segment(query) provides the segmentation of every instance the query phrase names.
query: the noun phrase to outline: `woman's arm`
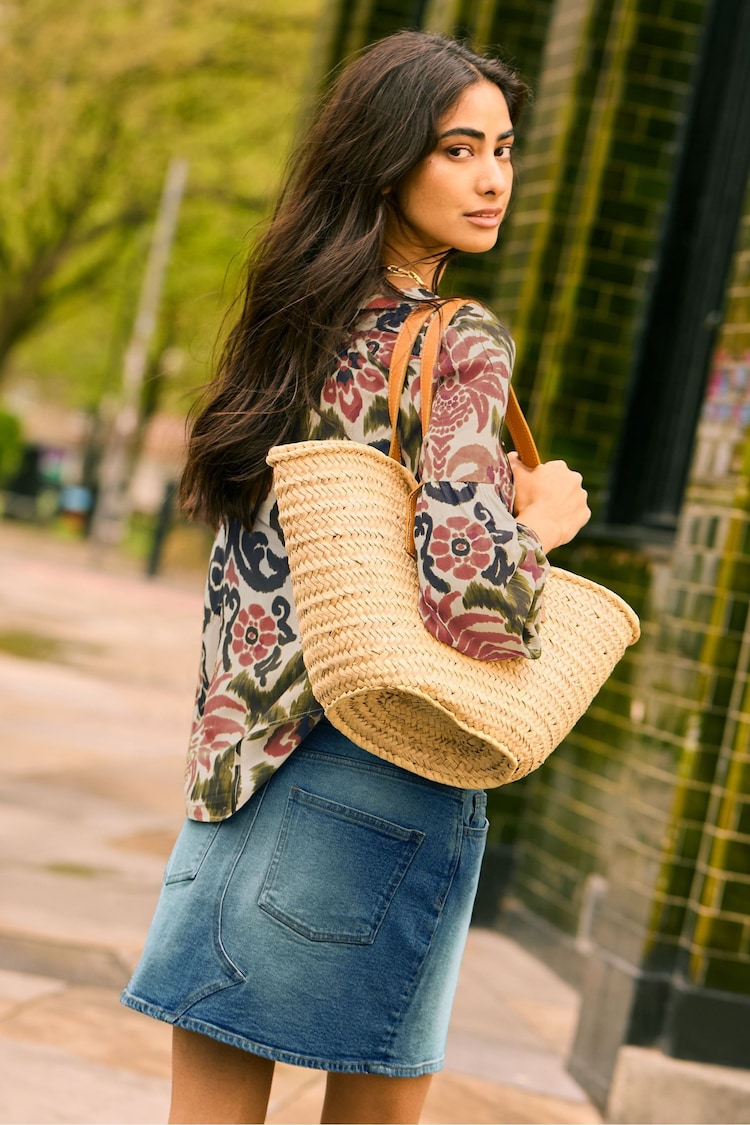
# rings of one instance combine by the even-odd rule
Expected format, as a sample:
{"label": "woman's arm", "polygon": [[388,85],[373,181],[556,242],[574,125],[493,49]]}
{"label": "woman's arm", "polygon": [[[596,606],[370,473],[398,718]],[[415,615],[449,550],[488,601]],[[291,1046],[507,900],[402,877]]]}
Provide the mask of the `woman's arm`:
{"label": "woman's arm", "polygon": [[446,329],[436,379],[431,423],[424,441],[420,465],[422,487],[417,507],[415,529],[420,587],[419,610],[428,630],[441,640],[474,657],[486,660],[539,656],[540,599],[549,566],[539,538],[532,528],[514,517],[514,474],[500,442],[514,352],[511,339],[493,316],[479,305],[468,304]]}

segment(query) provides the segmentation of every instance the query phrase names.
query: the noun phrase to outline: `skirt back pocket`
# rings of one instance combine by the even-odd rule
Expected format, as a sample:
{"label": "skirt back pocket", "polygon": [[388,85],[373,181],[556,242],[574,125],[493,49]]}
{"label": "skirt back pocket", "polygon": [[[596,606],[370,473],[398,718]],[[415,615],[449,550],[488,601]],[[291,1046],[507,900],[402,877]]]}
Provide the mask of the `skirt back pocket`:
{"label": "skirt back pocket", "polygon": [[424,837],[424,833],[324,798],[295,787],[289,794],[276,846],[258,902],[264,911],[309,940],[358,944],[372,944],[399,885]]}

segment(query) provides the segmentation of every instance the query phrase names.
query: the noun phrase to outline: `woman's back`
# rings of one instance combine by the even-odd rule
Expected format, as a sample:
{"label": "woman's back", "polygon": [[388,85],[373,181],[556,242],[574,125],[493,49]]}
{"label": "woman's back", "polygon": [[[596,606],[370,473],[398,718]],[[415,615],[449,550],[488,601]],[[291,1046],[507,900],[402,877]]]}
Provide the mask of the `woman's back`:
{"label": "woman's back", "polygon": [[[402,397],[399,433],[404,463],[425,486],[417,510],[428,533],[420,554],[421,612],[427,626],[440,639],[482,660],[538,654],[538,597],[547,569],[537,537],[513,521],[513,478],[499,440],[513,358],[512,341],[493,316],[469,300],[446,329],[434,380],[435,392],[428,440],[423,445],[420,417],[422,372],[414,358]],[[307,735],[322,714],[305,674],[288,565],[273,492],[259,506],[251,531],[235,520],[225,521],[214,544],[207,582],[200,684],[192,727],[186,779],[187,813],[195,819],[222,819],[244,804]],[[403,295],[381,295],[368,302],[322,391],[319,410],[310,413],[303,436],[359,441],[387,452],[391,434],[388,411],[388,370],[397,333],[416,302],[435,298],[417,288]]]}

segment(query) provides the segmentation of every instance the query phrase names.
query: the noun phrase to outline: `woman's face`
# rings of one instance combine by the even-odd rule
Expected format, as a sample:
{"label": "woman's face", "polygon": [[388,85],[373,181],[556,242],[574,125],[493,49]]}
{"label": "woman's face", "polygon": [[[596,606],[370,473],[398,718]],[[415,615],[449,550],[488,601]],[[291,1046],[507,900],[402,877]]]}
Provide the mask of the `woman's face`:
{"label": "woman's face", "polygon": [[513,129],[505,99],[498,87],[485,79],[468,87],[457,102],[438,122],[438,147],[407,175],[395,194],[398,208],[389,212],[385,235],[387,264],[417,263],[422,259],[453,249],[474,253],[486,251],[494,245],[509,202],[513,179],[511,156]]}

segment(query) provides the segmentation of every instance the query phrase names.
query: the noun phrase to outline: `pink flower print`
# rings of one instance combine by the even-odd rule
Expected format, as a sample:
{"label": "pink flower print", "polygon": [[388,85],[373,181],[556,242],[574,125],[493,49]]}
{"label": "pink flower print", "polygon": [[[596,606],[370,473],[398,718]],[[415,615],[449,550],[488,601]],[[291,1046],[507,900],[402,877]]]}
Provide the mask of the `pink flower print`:
{"label": "pink flower print", "polygon": [[429,440],[426,444],[425,475],[435,479],[449,479],[451,475],[446,468],[448,461],[468,445],[476,443],[479,435],[489,428],[491,417],[491,406],[499,403],[500,388],[498,377],[491,373],[487,373],[474,380],[472,384],[464,386],[455,379],[439,388],[435,398],[429,429]]}
{"label": "pink flower print", "polygon": [[199,780],[210,775],[216,756],[234,746],[243,738],[246,732],[246,708],[243,702],[224,690],[231,677],[231,673],[221,674],[218,670],[212,678],[202,712],[194,716],[185,770],[186,792],[191,793]]}
{"label": "pink flower print", "polygon": [[263,748],[265,754],[272,757],[284,757],[291,753],[299,744],[301,740],[301,735],[298,729],[298,724],[296,721],[277,727]]}
{"label": "pink flower print", "polygon": [[207,692],[204,706],[201,714],[195,717],[191,734],[191,757],[196,760],[198,766],[205,770],[210,769],[212,756],[219,749],[225,749],[239,741],[246,732],[245,727],[246,707],[242,700],[228,693],[225,689],[233,673],[223,673],[215,672]]}
{"label": "pink flower print", "polygon": [[362,395],[355,382],[353,373],[346,368],[338,372],[335,378],[327,380],[323,389],[322,398],[325,403],[334,407],[350,422],[356,421],[362,410]]}
{"label": "pink flower print", "polygon": [[499,456],[496,460],[492,460],[486,470],[486,481],[494,485],[505,506],[509,511],[513,511],[515,492],[515,484],[511,468],[505,451],[501,446]]}
{"label": "pink flower print", "polygon": [[471,424],[481,431],[489,424],[491,405],[504,405],[504,393],[501,380],[493,370],[475,374],[471,379],[454,377],[442,386],[439,401],[435,405],[435,411],[441,427],[453,433],[471,420]]}
{"label": "pink flower print", "polygon": [[492,542],[485,529],[480,523],[469,520],[466,516],[456,515],[448,519],[444,525],[435,526],[430,542],[430,552],[434,559],[436,568],[445,573],[451,572],[459,581],[469,581],[476,577],[477,573],[488,566],[492,557]]}
{"label": "pink flower print", "polygon": [[207,768],[210,763],[210,754],[220,748],[225,749],[239,741],[245,735],[245,708],[242,702],[227,694],[209,696],[200,725],[203,740],[198,755],[200,764]]}
{"label": "pink flower print", "polygon": [[364,367],[357,371],[355,377],[357,386],[366,392],[372,394],[387,394],[387,379],[383,372],[374,367],[369,368]]}
{"label": "pink flower print", "polygon": [[461,594],[456,590],[440,598],[427,588],[420,591],[419,610],[426,627],[436,639],[457,649],[464,654],[483,661],[494,661],[515,658],[525,654],[521,639],[513,635],[497,614],[480,610],[468,611],[462,610]]}
{"label": "pink flower print", "polygon": [[239,587],[239,576],[236,569],[234,560],[230,555],[225,573],[225,577],[226,583],[232,587]]}
{"label": "pink flower print", "polygon": [[248,666],[264,659],[275,646],[277,642],[277,632],[275,619],[267,614],[261,605],[253,604],[239,612],[233,626],[233,639],[232,646],[234,653],[238,655],[239,663],[244,666]]}

